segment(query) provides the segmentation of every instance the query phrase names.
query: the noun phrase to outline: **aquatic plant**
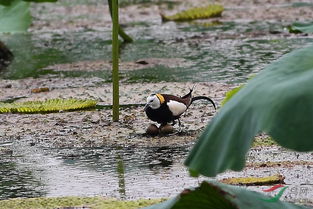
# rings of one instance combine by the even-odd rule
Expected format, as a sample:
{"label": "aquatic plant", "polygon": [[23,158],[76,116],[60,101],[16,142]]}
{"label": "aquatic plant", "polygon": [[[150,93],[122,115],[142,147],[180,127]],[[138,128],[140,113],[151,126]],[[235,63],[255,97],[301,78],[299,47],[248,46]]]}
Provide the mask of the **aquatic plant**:
{"label": "aquatic plant", "polygon": [[198,19],[204,19],[209,18],[222,16],[221,15],[224,10],[224,7],[220,5],[217,5],[213,4],[203,7],[197,7],[186,10],[178,13],[174,15],[168,16],[161,14],[162,20],[163,21],[186,21]]}
{"label": "aquatic plant", "polygon": [[47,113],[52,112],[67,111],[80,110],[84,109],[93,108],[95,107],[97,102],[93,100],[70,99],[69,99],[48,99],[50,100],[40,101],[16,102],[12,103],[0,103],[0,113]]}
{"label": "aquatic plant", "polygon": [[[115,24],[118,24],[117,26],[118,28],[118,36],[119,34],[122,38],[124,42],[129,43],[133,42],[133,39],[128,35],[125,32],[119,24],[119,23],[117,21]],[[113,15],[113,8],[112,1],[114,1],[114,4],[116,4],[118,8],[118,1],[115,0],[108,0],[108,2],[110,13],[112,20],[113,25],[114,21],[118,20],[118,16],[117,14],[117,17]],[[118,10],[117,13],[118,14]]]}
{"label": "aquatic plant", "polygon": [[245,186],[252,185],[267,185],[280,184],[284,183],[284,177],[281,175],[272,175],[274,176],[258,177],[249,177],[227,178],[220,181],[223,183],[234,185],[247,185]]}
{"label": "aquatic plant", "polygon": [[278,194],[273,197],[267,196],[261,193],[255,192],[250,191],[241,187],[228,185],[217,182],[211,181],[204,181],[197,188],[186,189],[182,192],[176,197],[168,200],[159,204],[144,208],[147,209],[183,209],[187,208],[204,209],[252,209],[297,209],[309,209],[308,207],[296,205],[291,203],[280,201],[279,199],[287,187],[285,187],[278,192]]}
{"label": "aquatic plant", "polygon": [[119,46],[118,39],[119,23],[119,19],[118,0],[111,0],[114,2],[109,1],[110,5],[111,4],[110,8],[111,12],[113,25],[112,30],[112,73],[113,93],[113,111],[112,118],[113,116],[113,121],[118,121],[119,119]]}

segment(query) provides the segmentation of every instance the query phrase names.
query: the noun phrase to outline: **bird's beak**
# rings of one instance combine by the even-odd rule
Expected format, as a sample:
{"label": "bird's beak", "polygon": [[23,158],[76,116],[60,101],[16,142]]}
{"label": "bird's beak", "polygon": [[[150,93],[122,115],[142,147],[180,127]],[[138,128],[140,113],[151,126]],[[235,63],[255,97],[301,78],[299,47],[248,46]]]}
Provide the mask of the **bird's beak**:
{"label": "bird's beak", "polygon": [[144,109],[145,112],[149,106],[148,104],[149,103],[145,104]]}

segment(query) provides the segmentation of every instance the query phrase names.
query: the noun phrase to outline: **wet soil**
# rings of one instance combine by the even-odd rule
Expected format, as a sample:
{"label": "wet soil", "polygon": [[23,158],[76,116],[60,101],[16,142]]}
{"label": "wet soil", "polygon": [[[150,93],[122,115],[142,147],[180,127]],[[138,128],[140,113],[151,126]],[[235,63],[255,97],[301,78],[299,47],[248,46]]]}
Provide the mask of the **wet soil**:
{"label": "wet soil", "polygon": [[[17,137],[21,138],[26,137],[35,141],[47,141],[57,147],[103,146],[112,144],[149,146],[182,145],[193,141],[202,128],[208,123],[215,113],[214,109],[210,104],[198,102],[196,102],[184,115],[181,119],[183,126],[183,132],[169,137],[152,137],[146,136],[145,131],[151,122],[147,119],[142,106],[136,107],[122,108],[120,112],[120,122],[112,122],[112,111],[109,109],[104,109],[85,111],[67,112],[47,114],[1,114],[0,136],[11,138]],[[105,84],[97,85],[98,80],[95,81],[96,86],[81,87],[83,82],[86,86],[84,79],[59,79],[55,80],[51,79],[24,79],[23,83],[20,81],[2,80],[2,85],[11,87],[9,88],[1,88],[1,100],[5,100],[13,97],[26,96],[18,101],[24,101],[43,100],[53,98],[68,98],[95,99],[101,104],[109,104],[112,99],[112,92],[111,84]],[[120,100],[121,104],[144,104],[146,96],[156,92],[163,92],[178,95],[185,95],[193,85],[192,83],[148,83],[144,85],[138,84],[123,84],[120,86],[121,92],[121,96]],[[197,83],[195,95],[205,95],[211,97],[219,104],[223,98],[226,91],[230,89],[232,85],[216,83]],[[31,93],[31,89],[39,87],[47,87],[51,90],[49,92]],[[176,124],[175,128],[179,128]]]}

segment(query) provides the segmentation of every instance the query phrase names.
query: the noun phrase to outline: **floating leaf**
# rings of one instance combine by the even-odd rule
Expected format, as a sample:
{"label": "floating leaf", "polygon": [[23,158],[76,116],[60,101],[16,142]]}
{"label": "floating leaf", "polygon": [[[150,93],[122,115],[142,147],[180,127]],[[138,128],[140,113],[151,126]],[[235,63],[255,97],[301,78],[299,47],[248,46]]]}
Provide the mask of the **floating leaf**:
{"label": "floating leaf", "polygon": [[97,102],[93,100],[68,99],[49,99],[51,100],[41,101],[34,101],[24,102],[18,103],[20,102],[8,103],[0,103],[0,113],[9,113],[7,112],[16,113],[44,113],[51,112],[68,111],[86,109],[95,107]]}
{"label": "floating leaf", "polygon": [[[29,4],[30,3],[19,0],[12,0],[10,4],[5,4],[9,6],[1,6],[0,4],[0,32],[26,32],[31,23],[31,17],[29,9]],[[6,1],[2,1],[2,3],[4,2]]]}
{"label": "floating leaf", "polygon": [[188,208],[199,209],[249,209],[293,209],[309,209],[308,207],[296,205],[294,204],[281,201],[279,199],[284,191],[287,187],[283,188],[275,197],[270,197],[260,193],[243,189],[243,188],[236,187],[214,182],[202,182],[200,186],[194,189],[186,190],[176,197],[162,203],[148,207],[144,209],[184,209]]}
{"label": "floating leaf", "polygon": [[207,176],[215,176],[227,169],[231,169],[237,171],[242,170],[245,164],[245,156],[251,145],[255,135],[261,132],[269,134],[279,144],[285,147],[299,151],[309,151],[313,150],[313,116],[313,46],[297,50],[284,56],[267,67],[251,80],[231,99],[222,107],[220,111],[206,128],[193,148],[185,162],[191,171],[193,175],[201,174]]}
{"label": "floating leaf", "polygon": [[275,176],[257,177],[248,177],[230,178],[222,179],[220,182],[228,184],[237,185],[244,185],[248,186],[255,185],[265,185],[280,184],[284,183],[284,177],[281,175],[273,175]]}
{"label": "floating leaf", "polygon": [[193,8],[183,11],[171,16],[166,16],[161,14],[162,18],[162,21],[187,21],[197,19],[204,19],[209,18],[222,16],[221,15],[224,10],[224,7],[220,5],[216,5],[212,4],[214,5],[209,5],[205,7],[199,7]]}
{"label": "floating leaf", "polygon": [[287,27],[290,33],[313,33],[313,23],[311,22],[309,23],[295,23]]}

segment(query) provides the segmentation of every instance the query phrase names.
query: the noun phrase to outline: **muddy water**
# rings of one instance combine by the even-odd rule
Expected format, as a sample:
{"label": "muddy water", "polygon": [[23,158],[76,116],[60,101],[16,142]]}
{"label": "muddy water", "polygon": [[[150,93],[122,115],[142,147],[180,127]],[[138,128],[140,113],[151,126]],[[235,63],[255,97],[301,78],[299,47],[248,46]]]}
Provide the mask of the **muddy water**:
{"label": "muddy water", "polygon": [[[99,196],[114,197],[124,199],[154,198],[161,197],[173,197],[187,187],[196,186],[203,178],[197,179],[189,177],[183,162],[191,145],[179,147],[109,147],[87,148],[66,148],[62,149],[50,148],[32,144],[27,139],[23,139],[18,142],[8,142],[0,146],[12,151],[1,156],[1,185],[0,200],[15,197],[30,197],[45,196],[49,197],[70,196]],[[313,199],[313,166],[306,164],[313,161],[313,153],[296,153],[277,147],[269,147],[267,148],[255,148],[250,151],[247,158],[247,162],[252,163],[283,162],[281,166],[265,166],[256,168],[249,166],[241,172],[227,172],[218,176],[217,179],[232,177],[266,176],[278,174],[285,176],[285,183],[289,187],[283,196],[284,200],[308,203]],[[259,192],[269,186],[251,186],[247,188]],[[302,162],[294,164],[292,162]]]}

